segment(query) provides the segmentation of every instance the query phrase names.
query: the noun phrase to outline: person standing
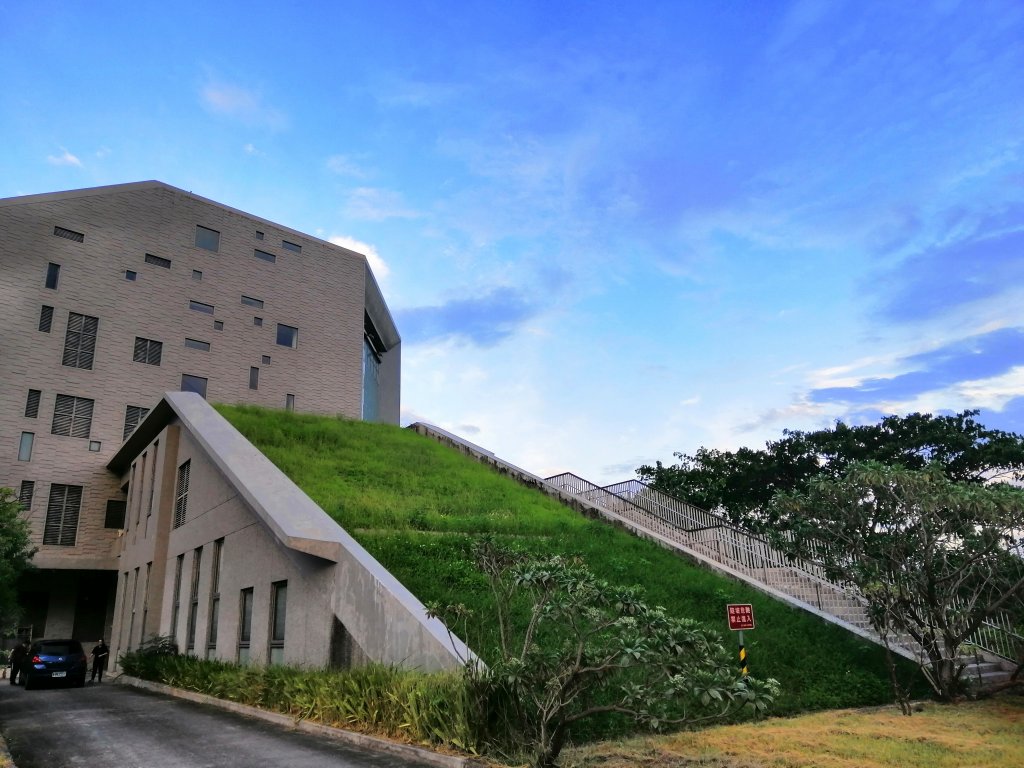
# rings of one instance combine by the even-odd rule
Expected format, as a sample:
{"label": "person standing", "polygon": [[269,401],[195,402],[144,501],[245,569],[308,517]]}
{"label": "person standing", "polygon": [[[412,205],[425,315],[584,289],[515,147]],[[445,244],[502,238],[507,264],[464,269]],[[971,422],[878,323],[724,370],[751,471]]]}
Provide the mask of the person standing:
{"label": "person standing", "polygon": [[102,637],[96,646],[92,649],[91,654],[93,659],[92,666],[91,681],[96,681],[98,676],[98,682],[102,683],[102,677],[107,663],[107,659],[109,654],[108,649]]}
{"label": "person standing", "polygon": [[19,678],[24,682],[24,675],[23,666],[28,650],[28,642],[22,641],[12,650],[10,658],[11,668],[11,674],[10,683],[17,686]]}

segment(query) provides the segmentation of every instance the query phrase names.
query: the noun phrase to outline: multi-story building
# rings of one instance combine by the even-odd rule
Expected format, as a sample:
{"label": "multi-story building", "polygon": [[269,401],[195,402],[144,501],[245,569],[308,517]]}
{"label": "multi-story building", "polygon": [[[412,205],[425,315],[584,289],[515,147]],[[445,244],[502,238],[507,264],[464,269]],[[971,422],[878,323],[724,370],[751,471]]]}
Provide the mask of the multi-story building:
{"label": "multi-story building", "polygon": [[364,256],[159,182],[151,181],[0,200],[0,293],[5,319],[0,338],[0,485],[13,488],[31,522],[36,568],[22,590],[27,623],[35,636],[109,637],[114,623],[115,590],[126,522],[127,477],[108,468],[121,446],[168,391],[196,392],[213,402],[244,403],[397,423],[399,411],[400,338]]}

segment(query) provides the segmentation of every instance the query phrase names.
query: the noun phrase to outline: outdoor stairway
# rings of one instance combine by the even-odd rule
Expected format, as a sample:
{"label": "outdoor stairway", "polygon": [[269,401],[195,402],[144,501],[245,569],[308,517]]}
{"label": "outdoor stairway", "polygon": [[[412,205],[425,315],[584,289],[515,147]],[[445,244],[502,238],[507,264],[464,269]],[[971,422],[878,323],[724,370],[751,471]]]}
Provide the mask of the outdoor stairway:
{"label": "outdoor stairway", "polygon": [[[879,645],[885,645],[870,623],[864,599],[853,585],[842,585],[829,579],[818,564],[790,559],[763,540],[733,525],[724,517],[661,493],[635,480],[601,487],[569,472],[544,479],[499,458],[489,451],[435,426],[419,422],[408,428],[457,450],[526,485],[535,487],[584,512],[622,524],[626,529],[677,550],[719,572],[731,576],[796,607],[803,609]],[[984,685],[1009,679],[1014,643],[1020,641],[1009,624],[989,623],[974,641],[977,655],[963,658],[964,677]],[[891,647],[893,652],[918,663],[922,650],[909,637]]]}

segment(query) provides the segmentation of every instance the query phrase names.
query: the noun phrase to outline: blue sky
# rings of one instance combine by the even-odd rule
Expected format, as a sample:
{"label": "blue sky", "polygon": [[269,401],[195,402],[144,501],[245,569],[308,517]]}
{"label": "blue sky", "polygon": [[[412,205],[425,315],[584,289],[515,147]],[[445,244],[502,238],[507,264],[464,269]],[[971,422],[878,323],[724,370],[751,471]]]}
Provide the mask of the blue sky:
{"label": "blue sky", "polygon": [[403,336],[403,419],[435,422],[540,475],[570,470],[601,483],[628,479],[638,465],[707,447],[759,446],[785,428],[808,429],[895,413],[981,408],[985,424],[1024,433],[1024,3],[1007,2],[456,2],[214,3],[0,2],[0,197],[154,178],[361,251],[369,257]]}

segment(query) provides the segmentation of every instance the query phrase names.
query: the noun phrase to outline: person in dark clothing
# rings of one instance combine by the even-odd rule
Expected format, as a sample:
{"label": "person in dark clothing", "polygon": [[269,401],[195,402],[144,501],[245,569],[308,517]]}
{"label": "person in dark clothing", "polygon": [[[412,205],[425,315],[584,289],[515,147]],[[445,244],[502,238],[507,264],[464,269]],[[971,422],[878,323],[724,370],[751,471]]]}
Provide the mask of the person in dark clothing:
{"label": "person in dark clothing", "polygon": [[14,685],[18,684],[19,677],[24,682],[24,673],[22,668],[28,651],[28,642],[22,641],[12,650],[10,658],[11,668],[11,674],[10,683]]}
{"label": "person in dark clothing", "polygon": [[102,637],[96,646],[92,649],[91,654],[93,659],[92,666],[91,681],[96,681],[98,676],[98,680],[101,684],[104,670],[106,666],[109,653],[108,649]]}

